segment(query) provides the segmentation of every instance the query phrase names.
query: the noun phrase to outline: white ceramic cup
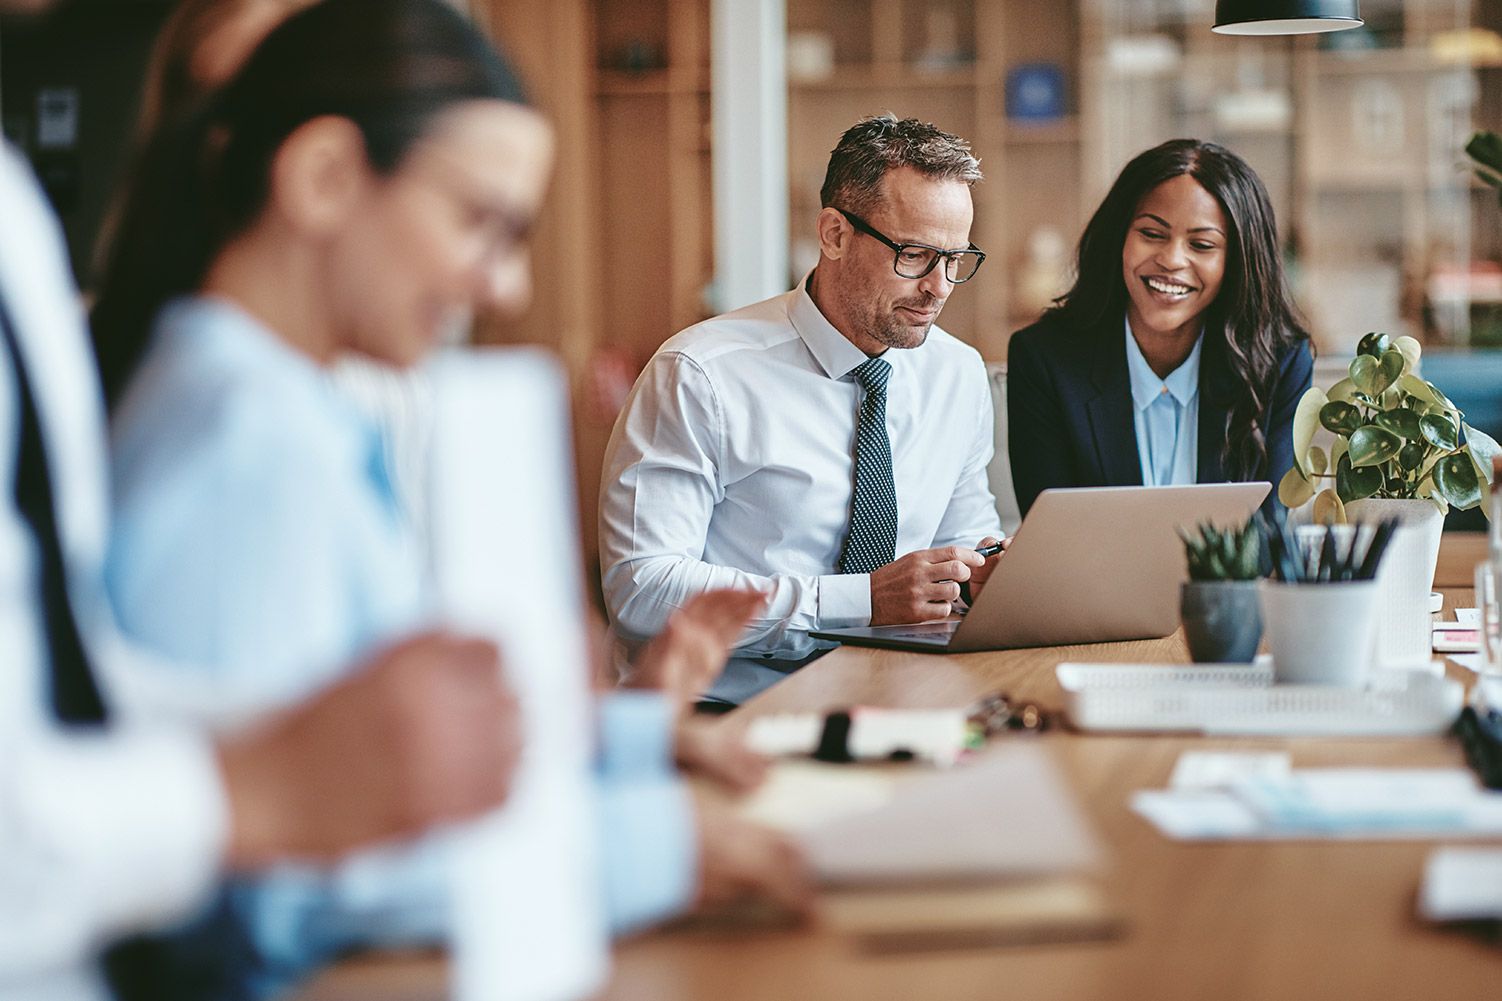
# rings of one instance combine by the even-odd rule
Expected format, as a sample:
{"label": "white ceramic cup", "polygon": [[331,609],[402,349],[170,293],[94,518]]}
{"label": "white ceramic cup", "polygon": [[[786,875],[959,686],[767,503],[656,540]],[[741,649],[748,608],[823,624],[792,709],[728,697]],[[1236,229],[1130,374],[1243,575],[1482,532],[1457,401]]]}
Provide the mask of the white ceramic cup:
{"label": "white ceramic cup", "polygon": [[1262,581],[1260,588],[1265,634],[1273,661],[1274,678],[1277,683],[1322,685],[1351,688],[1362,687],[1368,680],[1376,634],[1377,585],[1375,581],[1311,584]]}

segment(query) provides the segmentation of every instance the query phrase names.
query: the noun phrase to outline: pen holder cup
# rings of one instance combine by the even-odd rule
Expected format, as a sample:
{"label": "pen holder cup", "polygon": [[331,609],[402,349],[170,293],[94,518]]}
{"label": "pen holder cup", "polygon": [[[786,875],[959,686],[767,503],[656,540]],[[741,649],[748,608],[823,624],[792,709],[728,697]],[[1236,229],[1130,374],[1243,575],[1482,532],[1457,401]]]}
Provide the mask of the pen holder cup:
{"label": "pen holder cup", "polygon": [[1368,680],[1376,636],[1377,586],[1375,581],[1306,584],[1263,581],[1259,586],[1266,637],[1273,662],[1274,680],[1279,683],[1320,685],[1353,688],[1362,687]]}

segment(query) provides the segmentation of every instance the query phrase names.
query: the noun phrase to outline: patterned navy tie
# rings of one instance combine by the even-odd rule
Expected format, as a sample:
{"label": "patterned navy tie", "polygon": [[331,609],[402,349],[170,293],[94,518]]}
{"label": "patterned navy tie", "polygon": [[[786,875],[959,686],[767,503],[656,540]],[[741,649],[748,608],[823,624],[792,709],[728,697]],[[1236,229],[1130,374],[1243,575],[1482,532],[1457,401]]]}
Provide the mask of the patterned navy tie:
{"label": "patterned navy tie", "polygon": [[870,573],[892,562],[895,556],[898,519],[890,444],[886,426],[886,392],[891,366],[881,358],[870,358],[851,373],[863,390],[855,436],[853,489],[849,528],[839,565],[840,572],[849,574]]}

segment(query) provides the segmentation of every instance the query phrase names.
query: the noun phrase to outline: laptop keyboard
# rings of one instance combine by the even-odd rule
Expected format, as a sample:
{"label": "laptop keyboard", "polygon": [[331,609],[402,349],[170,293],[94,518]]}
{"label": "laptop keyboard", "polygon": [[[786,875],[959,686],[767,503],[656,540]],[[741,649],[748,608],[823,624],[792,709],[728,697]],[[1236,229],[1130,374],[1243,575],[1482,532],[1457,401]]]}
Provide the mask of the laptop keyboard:
{"label": "laptop keyboard", "polygon": [[890,633],[888,635],[898,638],[907,639],[923,639],[950,638],[956,630],[952,627],[945,629],[931,629],[919,631],[910,631]]}

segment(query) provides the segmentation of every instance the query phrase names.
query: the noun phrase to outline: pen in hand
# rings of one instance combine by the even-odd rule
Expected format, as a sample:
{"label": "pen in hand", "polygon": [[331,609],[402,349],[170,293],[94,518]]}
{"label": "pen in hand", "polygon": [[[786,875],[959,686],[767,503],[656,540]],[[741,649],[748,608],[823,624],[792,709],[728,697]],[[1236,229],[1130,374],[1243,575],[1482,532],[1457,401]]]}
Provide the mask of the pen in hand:
{"label": "pen in hand", "polygon": [[[1006,547],[1006,542],[1002,541],[992,545],[977,547],[974,551],[983,558],[989,558],[1003,552]],[[972,596],[969,581],[960,582],[960,594],[962,602],[967,606],[972,604]]]}

